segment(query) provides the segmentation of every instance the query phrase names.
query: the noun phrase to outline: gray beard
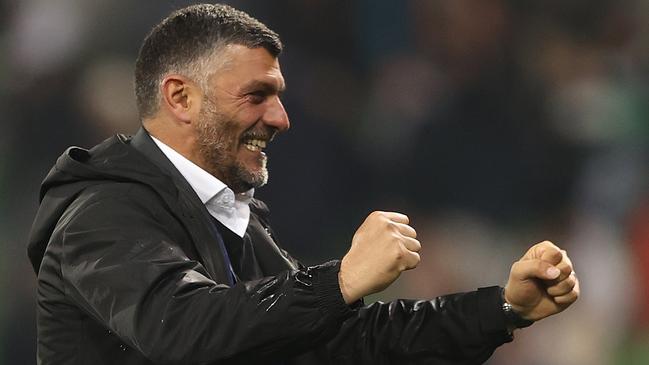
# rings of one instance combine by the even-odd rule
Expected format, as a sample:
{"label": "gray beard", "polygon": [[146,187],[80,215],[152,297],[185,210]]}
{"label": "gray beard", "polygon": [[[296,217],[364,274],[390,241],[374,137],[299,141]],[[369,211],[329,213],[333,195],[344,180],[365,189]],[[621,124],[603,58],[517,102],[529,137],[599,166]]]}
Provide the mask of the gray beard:
{"label": "gray beard", "polygon": [[205,100],[205,108],[201,113],[197,126],[197,138],[199,153],[207,165],[207,172],[220,179],[236,193],[242,192],[265,185],[268,181],[269,175],[266,166],[266,156],[262,157],[262,168],[258,171],[250,171],[230,153],[232,145],[238,142],[233,140],[236,136],[236,123],[228,119],[216,110],[215,106],[209,100]]}
{"label": "gray beard", "polygon": [[266,160],[265,157],[262,163],[263,167],[258,171],[254,172],[248,170],[237,160],[231,168],[231,174],[234,178],[232,183],[233,185],[228,184],[233,191],[237,192],[241,192],[249,190],[252,188],[258,188],[263,186],[268,183],[269,174],[266,165]]}

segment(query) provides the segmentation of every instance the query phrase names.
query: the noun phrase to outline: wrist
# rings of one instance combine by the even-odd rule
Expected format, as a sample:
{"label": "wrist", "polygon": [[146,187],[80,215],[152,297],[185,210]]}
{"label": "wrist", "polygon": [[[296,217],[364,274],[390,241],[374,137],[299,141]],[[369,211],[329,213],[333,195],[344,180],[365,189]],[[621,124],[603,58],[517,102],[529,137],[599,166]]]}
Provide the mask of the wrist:
{"label": "wrist", "polygon": [[343,258],[340,266],[340,270],[338,273],[338,281],[341,293],[344,300],[346,304],[350,304],[355,302],[361,297],[355,295],[353,289],[350,285],[350,280],[348,270],[347,272],[345,262]]}
{"label": "wrist", "polygon": [[520,311],[515,308],[506,298],[506,290],[504,287],[501,292],[502,304],[502,309],[505,319],[506,326],[509,333],[513,333],[514,330],[531,326],[535,322],[532,320],[526,319],[521,316]]}
{"label": "wrist", "polygon": [[339,272],[338,275],[338,281],[340,289],[340,291],[344,300],[346,304],[349,304],[353,302],[353,301],[349,293],[349,291],[345,283],[345,281],[341,272]]}

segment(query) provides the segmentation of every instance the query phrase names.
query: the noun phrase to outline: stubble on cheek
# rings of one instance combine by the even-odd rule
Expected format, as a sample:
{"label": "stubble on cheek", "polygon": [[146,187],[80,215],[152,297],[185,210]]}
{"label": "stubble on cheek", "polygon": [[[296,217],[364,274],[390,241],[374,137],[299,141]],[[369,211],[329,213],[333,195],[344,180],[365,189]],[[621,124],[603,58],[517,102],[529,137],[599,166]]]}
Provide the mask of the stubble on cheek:
{"label": "stubble on cheek", "polygon": [[199,153],[207,168],[208,172],[217,177],[223,178],[223,175],[233,163],[238,146],[239,145],[236,133],[236,124],[232,122],[228,122],[223,116],[215,112],[208,111],[207,115],[202,115],[197,126],[197,141]]}
{"label": "stubble on cheek", "polygon": [[208,172],[219,179],[236,192],[241,192],[265,185],[268,179],[268,172],[266,168],[266,157],[262,154],[254,161],[245,159],[250,158],[241,144],[244,138],[260,133],[272,136],[275,132],[271,130],[260,132],[244,131],[239,135],[240,125],[233,119],[222,114],[211,101],[207,100],[197,124],[197,139],[198,151]]}

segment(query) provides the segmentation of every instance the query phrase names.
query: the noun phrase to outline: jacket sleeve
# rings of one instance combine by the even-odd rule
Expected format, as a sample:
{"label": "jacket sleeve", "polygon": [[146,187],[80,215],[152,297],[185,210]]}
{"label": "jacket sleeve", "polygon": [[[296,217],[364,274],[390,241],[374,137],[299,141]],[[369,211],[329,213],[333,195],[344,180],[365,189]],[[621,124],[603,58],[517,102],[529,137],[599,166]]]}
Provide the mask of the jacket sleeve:
{"label": "jacket sleeve", "polygon": [[206,364],[226,360],[245,364],[249,358],[287,357],[326,342],[336,334],[345,319],[354,313],[345,304],[339,289],[337,276],[339,265],[336,261],[313,267],[283,272],[276,276],[248,282],[240,282],[232,287],[213,281],[200,263],[185,252],[189,244],[177,242],[178,223],[162,215],[169,213],[151,206],[152,199],[143,199],[141,190],[124,189],[110,194],[100,191],[88,192],[70,206],[60,219],[55,232],[61,240],[61,272],[67,297],[76,305],[120,337],[124,342],[156,363]]}
{"label": "jacket sleeve", "polygon": [[[334,339],[327,344],[327,356],[332,364],[451,364],[458,365],[481,364],[489,358],[498,346],[513,340],[512,336],[507,330],[502,304],[501,288],[494,286],[467,293],[460,293],[441,296],[429,301],[421,300],[397,300],[387,303],[377,302],[364,307],[360,302],[355,304],[354,315],[347,319]],[[261,216],[264,226],[271,230],[268,218],[268,208],[260,201],[256,209],[261,209]],[[304,267],[300,262],[283,250],[285,256],[299,267]],[[306,356],[304,363],[320,363],[315,359]]]}
{"label": "jacket sleeve", "polygon": [[513,339],[506,329],[504,316],[501,307],[500,287],[489,287],[472,292],[447,295],[429,301],[419,300],[398,300],[387,303],[377,302],[359,309],[354,316],[346,320],[338,335],[327,345],[335,364],[356,364],[361,363],[384,364],[480,364],[487,360],[498,346]]}

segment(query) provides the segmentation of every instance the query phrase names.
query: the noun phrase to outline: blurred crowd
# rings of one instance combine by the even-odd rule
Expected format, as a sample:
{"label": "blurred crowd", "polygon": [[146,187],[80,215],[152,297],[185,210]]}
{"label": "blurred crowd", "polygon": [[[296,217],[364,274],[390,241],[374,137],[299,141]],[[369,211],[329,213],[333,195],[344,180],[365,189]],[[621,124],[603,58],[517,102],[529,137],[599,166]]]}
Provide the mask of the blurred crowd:
{"label": "blurred crowd", "polygon": [[[280,243],[308,265],[344,255],[356,228],[371,210],[394,210],[408,213],[423,245],[421,267],[402,276],[389,290],[366,301],[403,297],[422,298],[505,283],[510,265],[532,244],[548,238],[569,251],[582,285],[582,299],[565,313],[516,333],[516,340],[498,350],[488,365],[628,365],[649,364],[649,0],[443,0],[371,1],[319,0],[226,1],[250,13],[278,32],[286,45],[280,60],[288,88],[284,100],[293,127],[268,147],[270,183],[256,193],[269,204]],[[67,145],[90,147],[115,133],[132,134],[139,126],[132,85],[133,64],[142,39],[153,24],[188,1],[43,0],[0,1],[0,273],[0,364],[35,364],[35,276],[26,258],[26,238],[37,206],[40,182]]]}

